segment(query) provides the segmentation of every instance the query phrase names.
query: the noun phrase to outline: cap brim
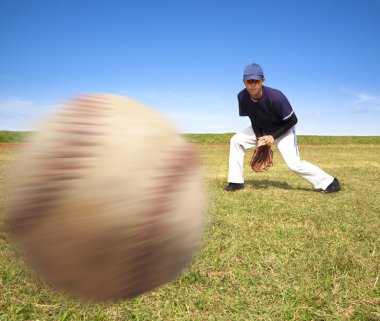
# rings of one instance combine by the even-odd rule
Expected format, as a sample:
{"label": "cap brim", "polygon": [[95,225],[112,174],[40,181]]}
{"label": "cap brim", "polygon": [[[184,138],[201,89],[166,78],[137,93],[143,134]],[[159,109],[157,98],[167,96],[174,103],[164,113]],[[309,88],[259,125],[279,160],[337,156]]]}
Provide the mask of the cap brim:
{"label": "cap brim", "polygon": [[263,78],[263,76],[251,75],[244,75],[243,77],[243,81],[250,80],[262,80]]}

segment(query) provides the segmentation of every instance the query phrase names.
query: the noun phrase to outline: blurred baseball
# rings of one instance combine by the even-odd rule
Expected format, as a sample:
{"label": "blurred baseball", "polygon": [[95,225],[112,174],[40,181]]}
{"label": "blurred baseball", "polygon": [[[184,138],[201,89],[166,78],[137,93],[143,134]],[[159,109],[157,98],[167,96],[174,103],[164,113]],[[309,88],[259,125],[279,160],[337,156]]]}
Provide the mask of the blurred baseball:
{"label": "blurred baseball", "polygon": [[9,220],[16,239],[34,267],[51,283],[68,294],[94,300],[116,300],[132,298],[173,280],[191,260],[195,253],[200,239],[205,202],[201,168],[197,155],[172,125],[157,112],[125,97],[95,94],[77,98],[53,113],[37,131],[24,149],[15,165],[10,190],[10,203]]}

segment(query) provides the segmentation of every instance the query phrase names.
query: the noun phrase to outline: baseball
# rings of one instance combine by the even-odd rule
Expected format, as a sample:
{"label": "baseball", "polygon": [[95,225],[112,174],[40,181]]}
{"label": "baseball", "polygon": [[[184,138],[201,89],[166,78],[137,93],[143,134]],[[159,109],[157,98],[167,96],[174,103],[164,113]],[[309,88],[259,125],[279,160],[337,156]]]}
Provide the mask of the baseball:
{"label": "baseball", "polygon": [[51,285],[67,294],[96,301],[129,299],[160,286],[174,279],[190,262],[198,248],[202,229],[205,201],[201,166],[196,153],[177,131],[175,127],[159,113],[128,98],[113,95],[93,94],[78,97],[55,111],[43,122],[22,151],[13,168],[10,189],[9,222],[17,243],[32,265]]}

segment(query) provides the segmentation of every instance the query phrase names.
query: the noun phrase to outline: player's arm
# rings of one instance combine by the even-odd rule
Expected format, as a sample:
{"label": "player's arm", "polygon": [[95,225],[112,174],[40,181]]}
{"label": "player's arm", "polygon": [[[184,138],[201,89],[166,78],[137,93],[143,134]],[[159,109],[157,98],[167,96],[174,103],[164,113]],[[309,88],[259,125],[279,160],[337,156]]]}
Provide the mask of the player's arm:
{"label": "player's arm", "polygon": [[298,120],[294,112],[282,123],[282,126],[277,129],[274,133],[272,133],[273,138],[276,139],[283,135],[283,134],[297,124]]}
{"label": "player's arm", "polygon": [[258,146],[263,145],[269,145],[273,144],[275,139],[279,138],[281,136],[287,131],[294,126],[295,126],[298,121],[297,116],[293,113],[291,114],[289,118],[287,118],[284,122],[281,127],[278,128],[275,132],[270,135],[268,135],[262,136],[258,138]]}
{"label": "player's arm", "polygon": [[253,124],[252,120],[251,122],[253,131],[254,131],[255,135],[257,140],[260,140],[258,139],[264,135],[264,134],[263,130],[260,128],[259,128]]}
{"label": "player's arm", "polygon": [[[244,95],[247,95],[246,90],[242,90],[238,95],[239,111],[239,116],[249,116],[249,115],[246,104],[244,101],[245,100]],[[263,130],[255,125],[253,120],[250,117],[252,128],[253,130],[257,139],[258,139],[264,135],[264,134]]]}
{"label": "player's arm", "polygon": [[286,132],[290,129],[297,124],[298,120],[290,103],[285,95],[280,91],[279,94],[276,98],[272,105],[275,113],[276,113],[281,117],[282,121],[279,127],[272,134],[273,138],[276,139],[282,136]]}

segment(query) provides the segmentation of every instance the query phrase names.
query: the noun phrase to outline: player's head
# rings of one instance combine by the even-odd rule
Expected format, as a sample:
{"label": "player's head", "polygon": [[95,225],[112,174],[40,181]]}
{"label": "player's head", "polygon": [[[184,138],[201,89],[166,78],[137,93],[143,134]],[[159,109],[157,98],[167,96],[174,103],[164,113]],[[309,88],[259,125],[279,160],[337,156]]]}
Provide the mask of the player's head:
{"label": "player's head", "polygon": [[259,64],[253,63],[245,67],[243,75],[243,80],[244,82],[248,80],[260,80],[264,81],[265,77],[264,78],[264,73],[262,68]]}
{"label": "player's head", "polygon": [[251,96],[252,97],[256,98],[260,98],[262,95],[262,85],[265,79],[263,70],[261,66],[257,64],[253,63],[245,67],[243,75],[243,81],[245,85],[247,90]]}

